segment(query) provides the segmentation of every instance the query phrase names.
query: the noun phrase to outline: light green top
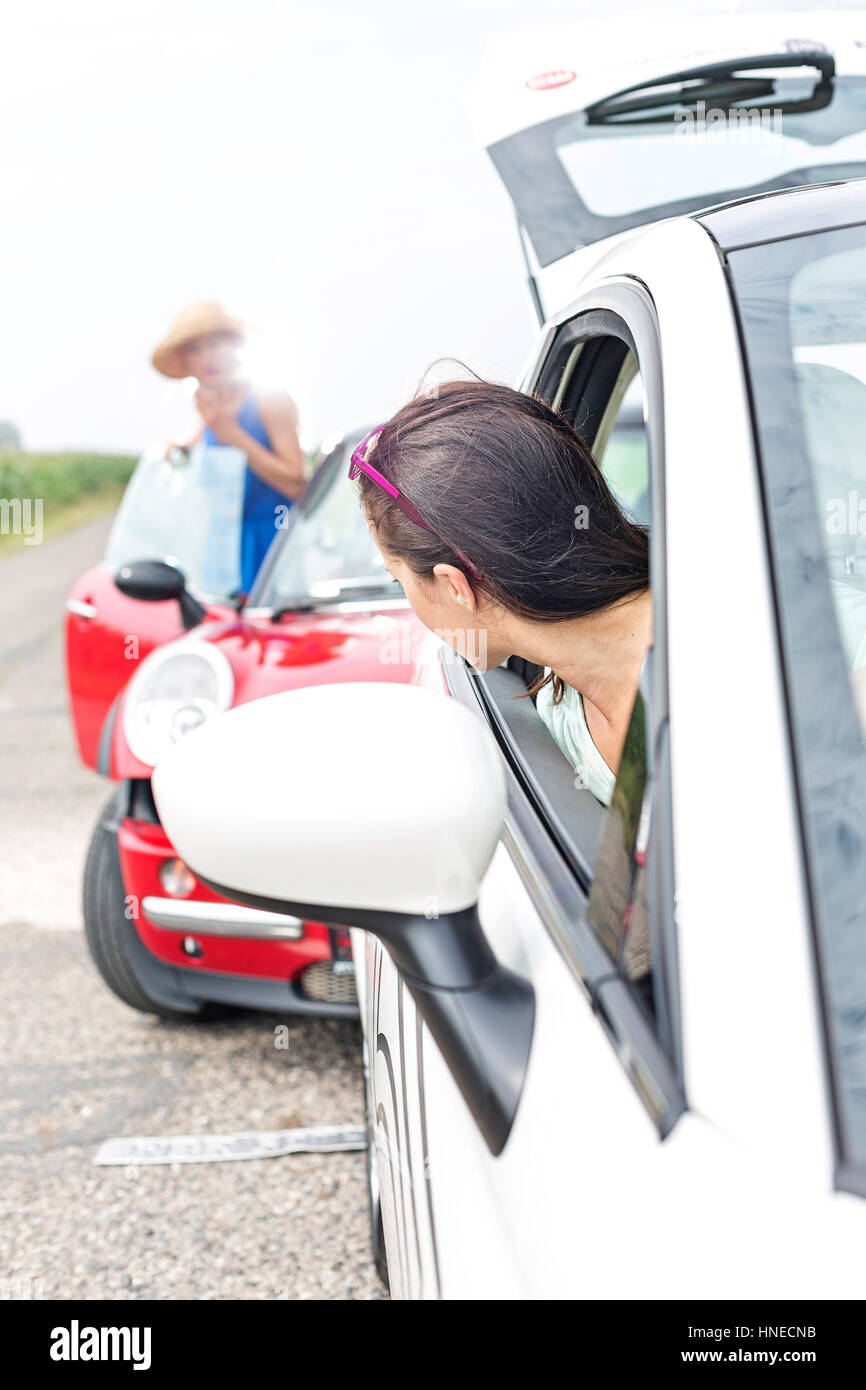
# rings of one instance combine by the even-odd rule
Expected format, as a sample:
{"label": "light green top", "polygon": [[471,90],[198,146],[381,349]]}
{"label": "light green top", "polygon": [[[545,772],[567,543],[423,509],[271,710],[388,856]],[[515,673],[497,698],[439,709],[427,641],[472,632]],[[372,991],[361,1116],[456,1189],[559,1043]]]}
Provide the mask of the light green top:
{"label": "light green top", "polygon": [[610,804],[616,778],[593,741],[588,729],[581,694],[566,683],[562,700],[557,706],[552,703],[552,683],[539,690],[536,702],[538,712],[553,738],[576,772],[576,785],[586,787],[604,806]]}

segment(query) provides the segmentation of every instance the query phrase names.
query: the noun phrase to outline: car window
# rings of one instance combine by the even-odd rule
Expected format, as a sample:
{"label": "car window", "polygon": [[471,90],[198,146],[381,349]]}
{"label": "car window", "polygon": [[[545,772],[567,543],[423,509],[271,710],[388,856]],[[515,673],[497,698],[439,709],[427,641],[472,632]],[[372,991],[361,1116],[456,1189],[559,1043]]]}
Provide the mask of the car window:
{"label": "car window", "polygon": [[594,453],[608,483],[621,506],[638,524],[650,526],[650,473],[648,432],[646,427],[644,390],[633,357],[630,353],[622,373],[627,383],[611,402],[611,419],[602,439],[596,443]]}
{"label": "car window", "polygon": [[565,326],[535,389],[566,417],[590,447],[608,483],[624,510],[641,525],[650,525],[650,464],[645,392],[634,351],[617,336],[601,333],[586,341],[572,342],[570,325]]}
{"label": "car window", "polygon": [[[805,441],[812,472],[834,605],[849,671],[856,672],[866,664],[866,474],[861,457],[866,431],[866,318],[859,301],[866,288],[862,246],[856,245],[807,262],[793,276],[790,289],[790,315],[796,387],[803,418]],[[845,320],[839,323],[838,308],[853,291],[857,298],[857,307],[846,305]]]}
{"label": "car window", "polygon": [[859,226],[745,248],[729,255],[753,394],[792,743],[827,1047],[836,1116],[837,1183],[866,1193],[866,855],[861,851],[866,807],[866,461],[862,448],[866,426],[866,228]]}
{"label": "car window", "polygon": [[[666,717],[664,631],[655,634],[655,649],[644,668],[609,805],[602,805],[577,779],[566,796],[558,785],[555,796],[556,822],[575,843],[574,861],[586,871],[585,921],[609,961],[609,972],[621,980],[667,1059],[676,1065],[678,1031],[675,1021],[675,944],[673,936],[673,869],[667,805],[656,814],[654,808],[666,800],[669,783],[667,763],[657,769],[651,765],[650,751]],[[636,346],[617,334],[600,331],[580,342],[581,319],[562,326],[559,341],[554,340],[537,387],[566,416],[589,445],[617,500],[630,517],[650,531],[650,572],[658,610],[663,611],[663,595],[656,593],[664,572],[663,558],[652,532],[652,468],[662,468],[662,457],[653,460],[653,440],[661,441],[661,396],[656,369],[652,391],[639,368]],[[536,768],[542,787],[554,781],[553,769],[536,755]],[[591,310],[586,325],[604,329],[611,320]]]}
{"label": "car window", "polygon": [[[650,450],[645,393],[634,350],[620,338],[602,334],[572,348],[556,387],[557,408],[585,440],[619,504],[631,519],[648,529],[651,516]],[[568,728],[575,726],[580,730],[576,741],[584,745],[589,737],[584,720],[560,712],[552,720],[553,736],[561,735],[561,746],[568,757]],[[592,790],[600,795],[601,772],[594,750],[590,749],[586,763],[596,771]],[[570,690],[567,703],[577,712]]]}
{"label": "car window", "polygon": [[[673,869],[670,843],[664,832],[667,809],[654,830],[652,808],[668,784],[666,776],[658,779],[651,764],[652,735],[665,713],[651,709],[652,700],[661,707],[652,670],[664,659],[651,654],[644,668],[609,806],[601,808],[592,857],[586,920],[628,992],[642,1012],[667,1059],[676,1062],[677,1032],[674,1017]],[[664,570],[652,537],[652,470],[651,449],[653,412],[662,412],[659,393],[651,410],[634,347],[601,334],[592,342],[572,349],[557,387],[561,409],[586,439],[618,502],[634,521],[650,529],[653,585]],[[592,795],[577,785],[571,823],[580,834],[587,824],[576,798]],[[575,390],[564,379],[570,370],[576,376]],[[582,380],[578,377],[578,363],[585,368]]]}
{"label": "car window", "polygon": [[348,461],[355,440],[344,443],[325,461],[301,503],[289,513],[287,531],[269,561],[263,580],[250,599],[257,605],[276,609],[313,599],[325,602],[343,597],[375,595],[402,597],[402,587],[392,579],[371,536],[359,500],[357,484],[348,479]]}
{"label": "car window", "polygon": [[[617,1053],[660,1132],[666,1134],[684,1109],[678,1004],[668,743],[664,606],[663,519],[660,513],[651,529],[650,570],[657,621],[653,650],[644,665],[624,752],[608,808],[583,785],[526,692],[539,670],[513,658],[504,667],[481,674],[456,659],[445,661],[446,681],[454,696],[481,710],[495,730],[510,776],[508,838],[519,872],[535,899],[541,920],[594,1000],[600,1022],[612,1037]],[[652,475],[662,469],[662,403],[655,312],[648,294],[639,285],[616,291],[617,302],[629,307],[636,335],[614,308],[590,309],[561,325],[527,386],[568,418],[588,444],[617,497],[638,523],[649,526],[653,511]],[[640,339],[651,371],[638,373]]]}

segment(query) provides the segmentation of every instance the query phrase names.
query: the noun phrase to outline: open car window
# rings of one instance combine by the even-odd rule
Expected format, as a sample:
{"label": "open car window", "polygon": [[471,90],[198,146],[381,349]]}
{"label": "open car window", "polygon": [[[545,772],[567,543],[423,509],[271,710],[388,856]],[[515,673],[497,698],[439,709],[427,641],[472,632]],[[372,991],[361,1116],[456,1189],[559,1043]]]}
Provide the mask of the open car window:
{"label": "open car window", "polygon": [[[552,345],[536,388],[574,427],[587,444],[621,507],[638,524],[650,527],[651,510],[650,435],[647,424],[646,394],[633,343],[629,341],[627,331],[609,331],[616,327],[611,315],[589,313],[563,325]],[[565,828],[574,832],[575,861],[588,885],[591,877],[605,808],[581,779],[578,768],[572,767],[572,792],[560,802],[559,816]],[[509,661],[510,670],[529,686],[541,670],[517,659]],[[544,733],[567,764],[568,750],[544,724]],[[558,710],[551,716],[558,733],[569,719]]]}
{"label": "open car window", "polygon": [[[653,800],[658,790],[652,763],[651,658],[647,662],[635,702],[609,805],[599,810],[586,918],[620,978],[624,994],[635,1001],[670,1059],[674,1054],[674,1032],[658,914],[650,911],[650,842]],[[561,408],[585,439],[618,502],[633,521],[651,528],[651,465],[646,393],[634,349],[615,336],[601,335],[590,345],[598,365],[577,390],[571,386],[570,375],[576,372],[578,353],[573,350],[557,387]]]}
{"label": "open car window", "polygon": [[662,546],[664,529],[659,497],[653,497],[652,476],[661,471],[661,396],[654,311],[638,288],[622,293],[633,310],[651,375],[638,371],[638,345],[624,319],[610,311],[591,310],[560,326],[533,388],[566,416],[585,440],[624,510],[660,540],[651,546],[651,582],[659,613],[654,648],[645,664],[609,806],[602,803],[582,782],[525,691],[535,672],[517,660],[484,674],[467,672],[451,684],[452,692],[470,691],[492,725],[509,766],[509,813],[514,822],[513,842],[519,862],[526,845],[526,883],[539,879],[538,911],[581,979],[589,984],[601,1016],[660,1131],[666,1133],[683,1108],[677,996],[669,758],[667,752],[667,701]]}

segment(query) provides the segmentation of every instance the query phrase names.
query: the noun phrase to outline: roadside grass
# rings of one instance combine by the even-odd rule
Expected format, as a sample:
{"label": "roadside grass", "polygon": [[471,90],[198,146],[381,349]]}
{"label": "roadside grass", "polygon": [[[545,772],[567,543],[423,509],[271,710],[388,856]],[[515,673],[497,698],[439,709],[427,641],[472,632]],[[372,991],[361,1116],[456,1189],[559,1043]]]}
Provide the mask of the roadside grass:
{"label": "roadside grass", "polygon": [[[30,506],[40,499],[42,504],[42,537],[46,538],[86,522],[117,507],[136,462],[135,458],[126,456],[74,453],[42,454],[0,449],[0,560],[24,545],[27,538],[15,518],[24,499],[30,499]],[[32,529],[35,512],[31,511],[25,515]]]}

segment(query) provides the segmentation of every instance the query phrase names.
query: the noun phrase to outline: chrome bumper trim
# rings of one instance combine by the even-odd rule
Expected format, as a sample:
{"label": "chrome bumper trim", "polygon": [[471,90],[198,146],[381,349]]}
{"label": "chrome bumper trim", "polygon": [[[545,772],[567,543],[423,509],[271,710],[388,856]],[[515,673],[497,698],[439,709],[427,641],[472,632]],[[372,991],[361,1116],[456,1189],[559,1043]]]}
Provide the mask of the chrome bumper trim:
{"label": "chrome bumper trim", "polygon": [[67,612],[84,619],[92,619],[97,616],[97,609],[93,604],[74,598],[67,598],[65,606]]}
{"label": "chrome bumper trim", "polygon": [[162,929],[206,936],[239,937],[258,939],[297,939],[303,936],[304,927],[301,919],[289,915],[273,913],[229,903],[212,903],[147,895],[142,902],[142,910],[153,925]]}

